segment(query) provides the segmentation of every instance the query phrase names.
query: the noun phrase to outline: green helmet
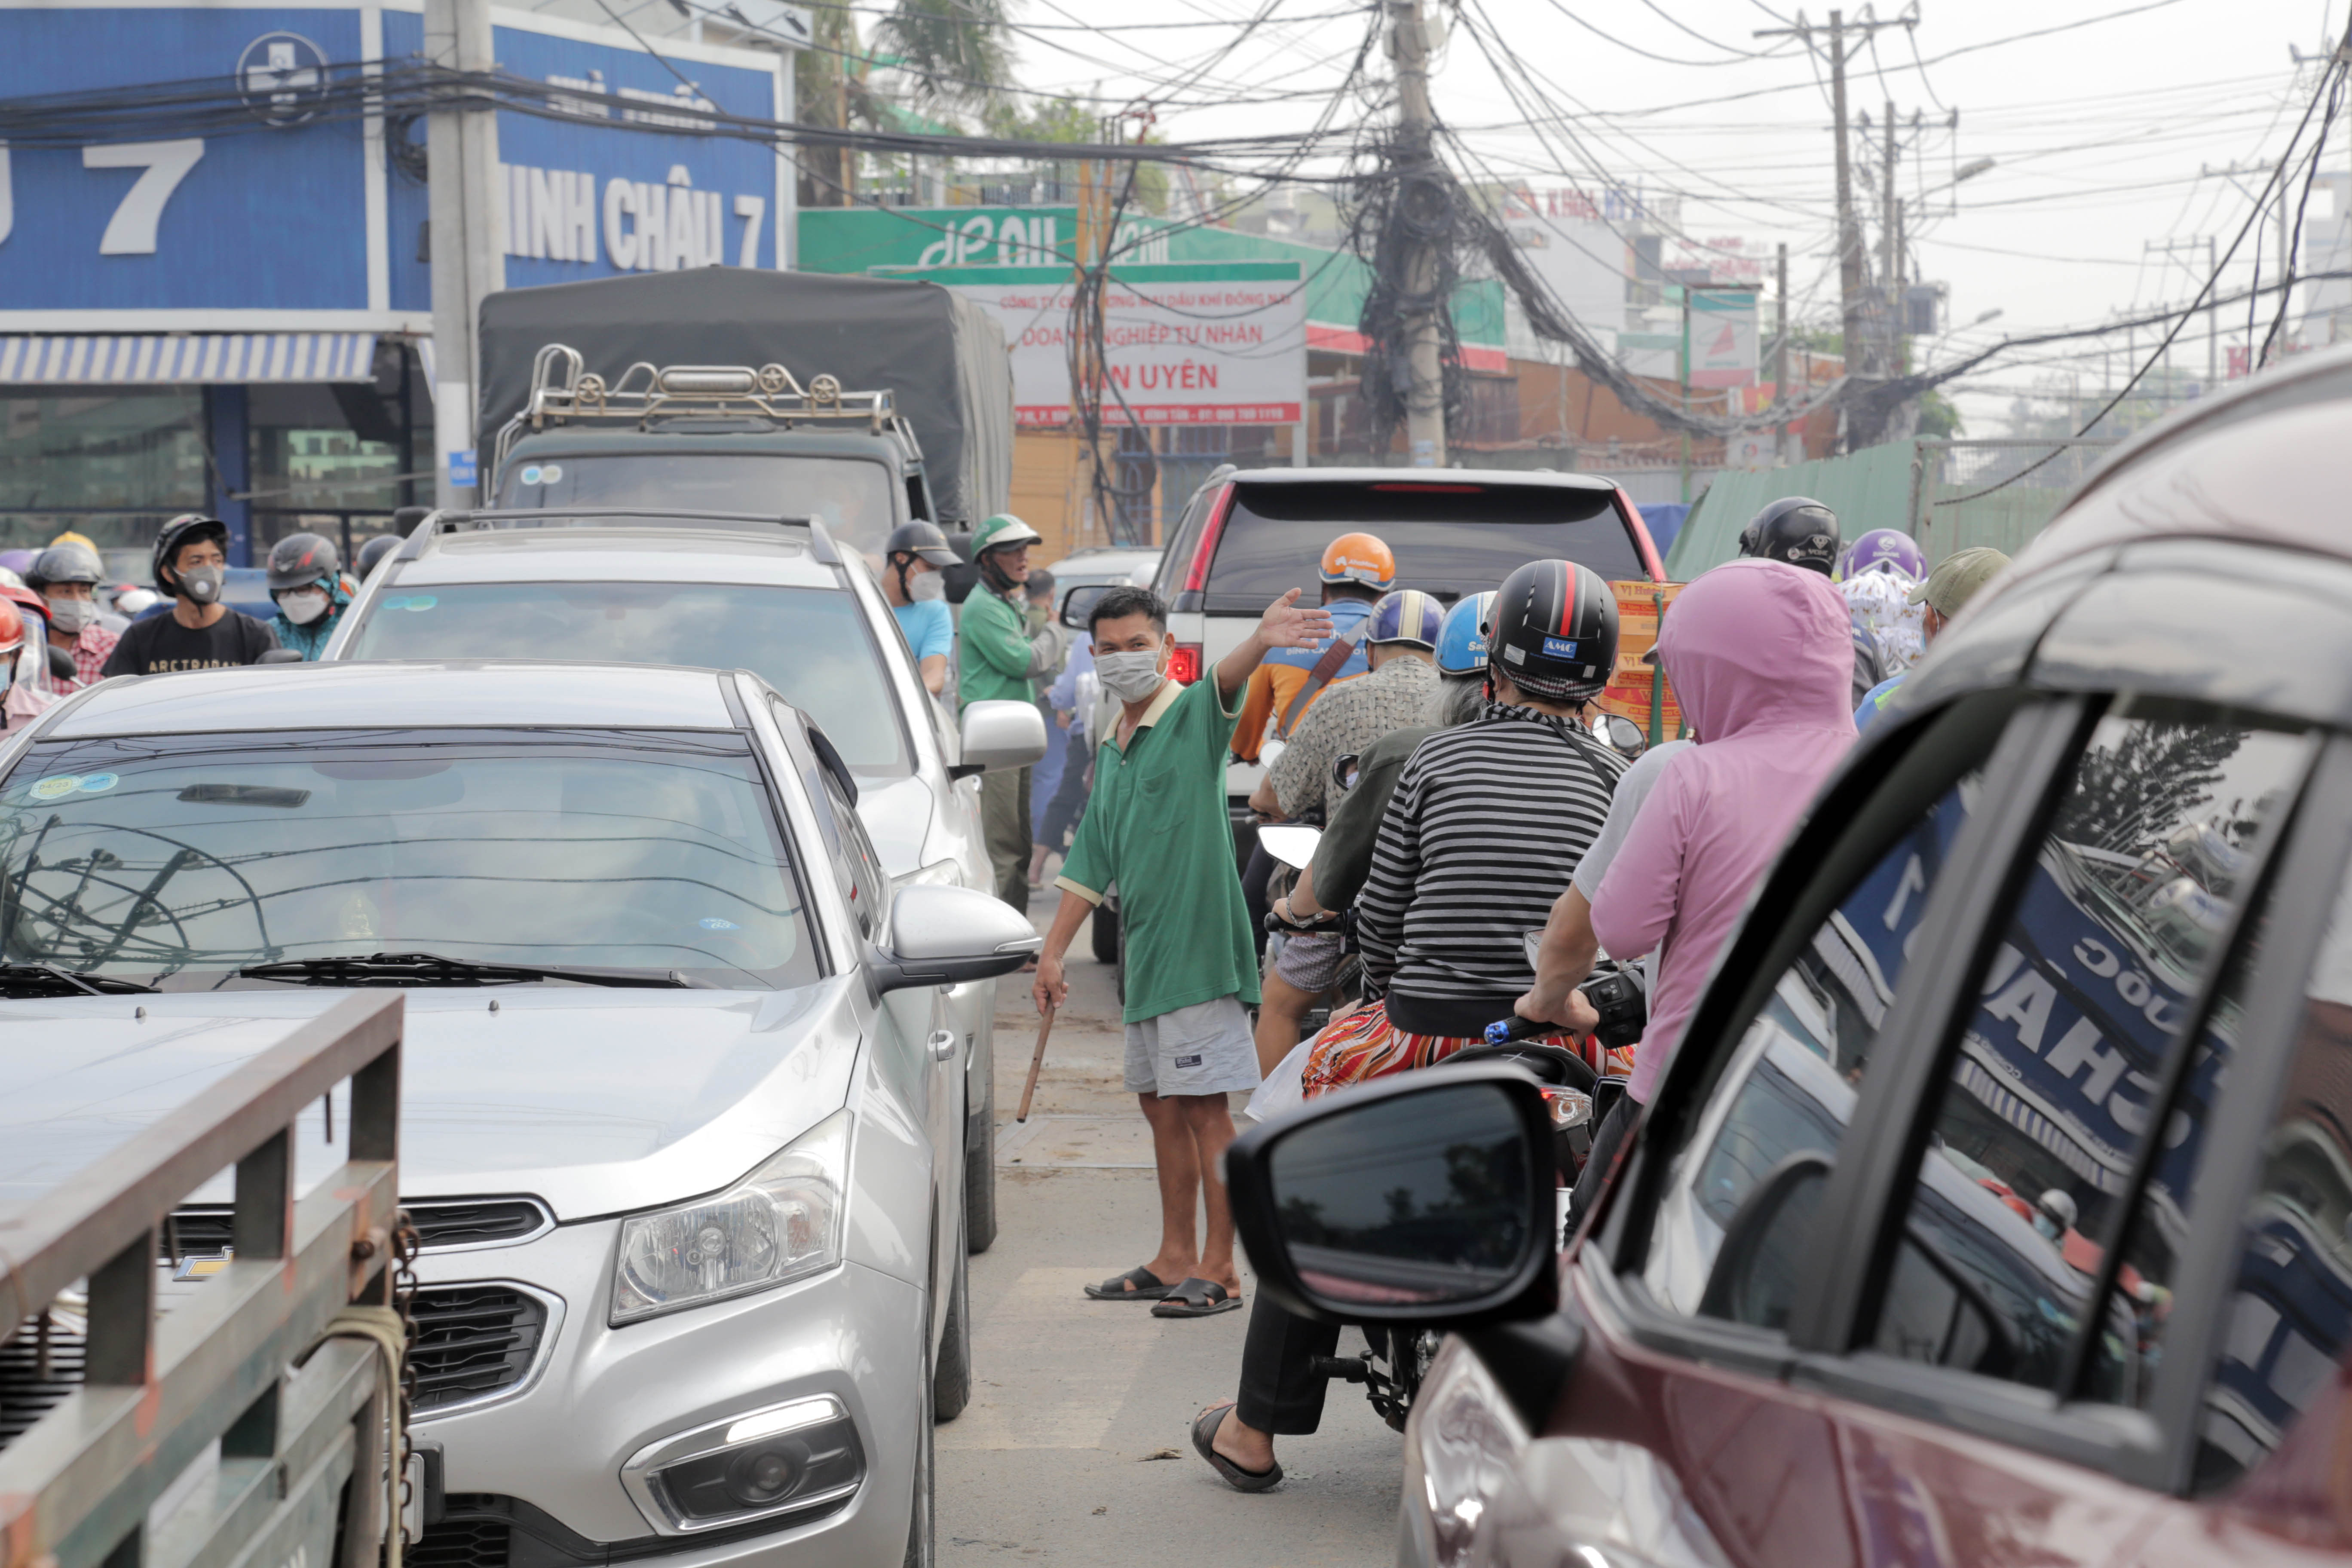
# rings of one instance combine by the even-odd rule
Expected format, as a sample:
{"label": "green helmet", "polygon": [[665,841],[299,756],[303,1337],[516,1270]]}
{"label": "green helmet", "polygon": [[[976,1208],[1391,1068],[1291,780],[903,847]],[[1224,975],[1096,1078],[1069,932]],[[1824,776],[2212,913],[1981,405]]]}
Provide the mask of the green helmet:
{"label": "green helmet", "polygon": [[1042,536],[1024,521],[1010,513],[998,513],[983,521],[973,531],[972,551],[975,561],[984,552],[992,549],[1042,542]]}

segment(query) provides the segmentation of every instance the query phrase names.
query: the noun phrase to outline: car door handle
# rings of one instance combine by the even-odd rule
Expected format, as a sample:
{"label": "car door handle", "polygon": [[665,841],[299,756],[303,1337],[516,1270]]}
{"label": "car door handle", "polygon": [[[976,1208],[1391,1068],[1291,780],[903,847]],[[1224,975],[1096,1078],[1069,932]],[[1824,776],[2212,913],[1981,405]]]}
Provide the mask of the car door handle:
{"label": "car door handle", "polygon": [[957,1036],[951,1030],[934,1030],[928,1039],[933,1060],[944,1061],[952,1059],[956,1053],[958,1043]]}

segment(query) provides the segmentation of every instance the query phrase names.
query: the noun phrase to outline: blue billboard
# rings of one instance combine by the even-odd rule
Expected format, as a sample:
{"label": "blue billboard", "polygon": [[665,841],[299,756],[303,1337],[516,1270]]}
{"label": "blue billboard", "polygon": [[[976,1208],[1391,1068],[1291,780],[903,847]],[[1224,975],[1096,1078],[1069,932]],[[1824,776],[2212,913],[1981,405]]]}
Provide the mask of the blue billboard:
{"label": "blue billboard", "polygon": [[[338,67],[415,59],[422,47],[422,6],[0,5],[0,98],[234,82],[250,118],[135,142],[0,149],[0,331],[344,329],[429,331],[430,275],[424,120],[318,116],[305,106]],[[509,285],[520,286],[712,263],[781,268],[788,259],[790,167],[772,143],[697,131],[679,107],[763,122],[790,117],[789,56],[654,39],[658,58],[616,30],[502,11],[493,35],[499,69],[519,79],[619,97],[619,105],[559,100],[556,113],[499,113]]]}

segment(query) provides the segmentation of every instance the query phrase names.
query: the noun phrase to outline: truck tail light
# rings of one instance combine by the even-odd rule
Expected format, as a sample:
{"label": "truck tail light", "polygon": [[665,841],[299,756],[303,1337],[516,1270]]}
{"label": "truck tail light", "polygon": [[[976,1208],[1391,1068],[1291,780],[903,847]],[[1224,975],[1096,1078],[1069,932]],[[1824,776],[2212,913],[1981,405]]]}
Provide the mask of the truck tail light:
{"label": "truck tail light", "polygon": [[1170,678],[1186,686],[1194,683],[1201,678],[1203,664],[1202,645],[1179,643],[1175,647],[1169,670]]}

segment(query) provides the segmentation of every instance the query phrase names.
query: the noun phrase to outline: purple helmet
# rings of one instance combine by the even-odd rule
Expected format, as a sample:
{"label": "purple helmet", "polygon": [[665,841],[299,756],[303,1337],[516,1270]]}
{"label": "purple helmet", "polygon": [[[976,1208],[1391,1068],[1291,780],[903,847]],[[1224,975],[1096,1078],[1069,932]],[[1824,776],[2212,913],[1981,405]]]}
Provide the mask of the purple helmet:
{"label": "purple helmet", "polygon": [[1895,569],[1916,581],[1926,574],[1927,565],[1923,552],[1909,536],[1897,530],[1882,528],[1867,531],[1854,541],[1843,561],[1842,577],[1849,579],[1873,570]]}
{"label": "purple helmet", "polygon": [[1370,616],[1365,640],[1372,644],[1406,643],[1433,651],[1439,642],[1446,607],[1432,595],[1413,590],[1396,590],[1386,595],[1375,604]]}

